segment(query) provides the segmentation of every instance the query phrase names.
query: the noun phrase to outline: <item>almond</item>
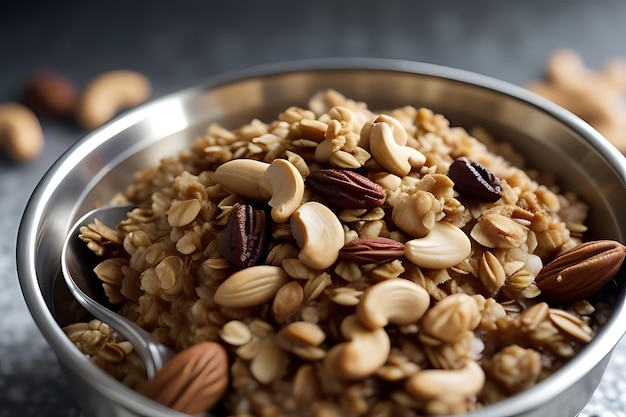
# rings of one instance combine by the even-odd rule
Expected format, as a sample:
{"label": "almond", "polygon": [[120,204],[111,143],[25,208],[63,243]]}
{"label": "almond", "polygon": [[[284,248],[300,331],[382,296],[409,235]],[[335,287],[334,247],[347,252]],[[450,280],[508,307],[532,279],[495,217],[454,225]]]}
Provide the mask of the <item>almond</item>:
{"label": "almond", "polygon": [[290,278],[281,267],[268,265],[257,265],[241,270],[233,274],[220,284],[215,293],[214,298],[215,303],[224,307],[252,307],[260,305],[269,301],[275,296],[278,291]]}
{"label": "almond", "polygon": [[544,297],[554,303],[569,304],[586,298],[595,293],[615,276],[622,264],[626,255],[626,247],[618,242],[610,240],[598,240],[584,243],[562,254],[542,268],[535,280]]}
{"label": "almond", "polygon": [[193,415],[209,410],[220,400],[228,386],[229,376],[229,365],[226,350],[216,342],[203,342],[194,345],[180,352],[164,365],[154,377],[140,390],[143,394],[164,405],[181,412]]}

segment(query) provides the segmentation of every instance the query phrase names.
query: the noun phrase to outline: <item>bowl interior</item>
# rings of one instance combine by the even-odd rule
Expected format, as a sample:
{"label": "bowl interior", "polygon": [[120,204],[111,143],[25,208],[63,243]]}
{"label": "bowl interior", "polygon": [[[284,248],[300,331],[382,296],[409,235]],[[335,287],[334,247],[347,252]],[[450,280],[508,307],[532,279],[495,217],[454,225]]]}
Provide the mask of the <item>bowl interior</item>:
{"label": "bowl interior", "polygon": [[[352,60],[337,62],[331,61],[297,64],[289,68],[272,67],[211,79],[206,84],[156,101],[132,111],[92,133],[74,146],[51,168],[36,190],[26,211],[18,243],[18,264],[24,295],[38,324],[55,351],[68,368],[81,366],[77,352],[65,341],[60,326],[70,323],[69,294],[58,277],[61,247],[65,234],[76,219],[97,204],[106,202],[132,182],[134,172],[189,146],[214,121],[231,129],[254,119],[273,120],[279,112],[290,106],[306,106],[308,99],[317,91],[332,88],[351,98],[367,102],[370,108],[380,110],[411,104],[417,107],[428,107],[445,115],[453,125],[485,128],[500,141],[508,142],[526,157],[528,167],[555,173],[563,189],[575,192],[590,205],[588,239],[614,239],[624,242],[626,230],[626,163],[622,156],[587,125],[570,114],[516,87],[473,74],[424,64],[366,60]],[[623,334],[626,327],[622,305],[618,305],[606,328],[611,330],[600,334],[588,351],[593,365],[603,359]],[[624,299],[624,279],[619,279],[618,298]]]}

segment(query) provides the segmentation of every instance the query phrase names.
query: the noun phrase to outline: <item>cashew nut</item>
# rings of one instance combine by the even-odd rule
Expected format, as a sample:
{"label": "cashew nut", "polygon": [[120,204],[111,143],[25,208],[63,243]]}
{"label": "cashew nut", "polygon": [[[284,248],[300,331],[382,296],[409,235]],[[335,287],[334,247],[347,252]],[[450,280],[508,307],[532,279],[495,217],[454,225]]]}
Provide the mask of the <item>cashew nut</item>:
{"label": "cashew nut", "polygon": [[432,228],[428,234],[424,237],[411,240],[405,243],[405,255],[409,261],[420,267],[432,269],[444,269],[457,265],[471,254],[471,242],[469,238],[461,229],[446,221],[438,221]]}
{"label": "cashew nut", "polygon": [[384,328],[373,330],[366,328],[360,321],[356,315],[349,315],[341,322],[341,333],[347,341],[336,345],[328,351],[323,363],[324,367],[330,374],[335,375],[343,379],[351,380],[364,378],[372,374],[387,362],[390,351],[390,340]]}
{"label": "cashew nut", "polygon": [[468,361],[463,368],[455,370],[431,369],[422,370],[410,378],[406,383],[405,387],[407,392],[416,398],[426,400],[430,400],[448,396],[457,397],[468,397],[476,395],[482,390],[485,382],[485,375],[480,365],[473,361]]}
{"label": "cashew nut", "polygon": [[290,224],[292,233],[300,249],[298,259],[308,267],[319,270],[323,270],[329,267],[337,260],[340,250],[344,244],[344,231],[341,223],[335,214],[326,206],[318,202],[310,201],[303,204],[295,210],[291,217]]}
{"label": "cashew nut", "polygon": [[78,123],[85,129],[90,130],[95,128],[110,120],[121,110],[139,105],[147,100],[151,93],[151,84],[147,77],[137,72],[128,70],[115,70],[100,75],[92,80],[87,86],[80,100],[76,115]]}
{"label": "cashew nut", "polygon": [[362,295],[356,309],[356,315],[365,326],[373,330],[385,327],[389,322],[401,326],[417,322],[424,314],[430,306],[430,296],[424,288],[414,282],[400,278],[392,278],[368,287]]}
{"label": "cashew nut", "polygon": [[468,331],[474,330],[481,320],[481,314],[477,304],[473,297],[464,293],[456,293],[444,298],[427,311],[422,320],[422,328],[425,333],[440,341],[448,343],[454,343],[462,339]]}
{"label": "cashew nut", "polygon": [[271,208],[272,206],[271,215],[273,220],[278,223],[286,222],[292,214],[299,206],[303,198],[305,186],[303,177],[295,166],[287,160],[283,159],[275,159],[269,166],[262,176],[262,180],[261,187],[269,190],[270,195],[272,196],[268,203]]}
{"label": "cashew nut", "polygon": [[372,124],[369,140],[369,145],[372,156],[377,163],[391,173],[402,177],[408,174],[412,169],[421,168],[426,161],[425,156],[415,148],[410,147],[396,141],[397,132],[394,132],[392,125],[386,122],[376,122]]}
{"label": "cashew nut", "polygon": [[359,146],[360,146],[367,150],[370,150],[370,138],[373,124],[378,123],[387,123],[391,128],[394,139],[398,145],[402,146],[406,145],[408,137],[404,128],[398,120],[391,116],[383,114],[379,114],[371,122],[363,124],[360,134]]}
{"label": "cashew nut", "polygon": [[40,155],[44,146],[44,135],[39,121],[35,114],[29,109],[23,105],[16,103],[9,103],[5,104],[0,104],[0,147],[5,147],[10,158],[16,161],[22,162],[34,159]]}
{"label": "cashew nut", "polygon": [[272,207],[271,214],[273,220],[278,223],[286,222],[300,204],[304,194],[304,180],[295,166],[286,159],[276,159],[270,164],[260,161],[249,159],[236,159],[225,162],[215,170],[214,179],[232,192],[248,199],[259,201],[269,201],[268,204]]}
{"label": "cashew nut", "polygon": [[222,164],[214,171],[214,179],[226,188],[236,194],[244,198],[259,201],[269,200],[271,195],[268,189],[260,186],[261,182],[261,178],[269,166],[269,163],[261,161],[249,159],[233,159]]}
{"label": "cashew nut", "polygon": [[427,191],[419,190],[411,194],[403,194],[399,197],[394,199],[392,213],[392,221],[397,227],[411,236],[416,237],[422,237],[428,234],[437,221],[437,218],[443,210],[443,206],[437,198],[431,193]]}

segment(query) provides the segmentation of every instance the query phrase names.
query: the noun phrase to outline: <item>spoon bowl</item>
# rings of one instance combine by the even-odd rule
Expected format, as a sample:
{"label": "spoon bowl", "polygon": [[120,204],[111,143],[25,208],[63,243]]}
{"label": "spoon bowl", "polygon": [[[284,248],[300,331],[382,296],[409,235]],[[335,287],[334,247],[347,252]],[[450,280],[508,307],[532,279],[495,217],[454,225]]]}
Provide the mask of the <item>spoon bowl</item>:
{"label": "spoon bowl", "polygon": [[118,332],[128,340],[145,363],[148,378],[152,379],[165,363],[174,356],[175,352],[168,347],[154,339],[151,334],[128,319],[110,309],[111,305],[107,301],[99,280],[94,272],[94,268],[101,260],[87,246],[79,237],[80,228],[94,222],[96,218],[108,227],[115,228],[118,223],[126,218],[127,213],[133,209],[134,205],[121,205],[117,206],[108,206],[95,209],[85,214],[73,225],[64,242],[61,255],[61,266],[64,279],[70,292],[83,308],[96,318],[105,323]]}

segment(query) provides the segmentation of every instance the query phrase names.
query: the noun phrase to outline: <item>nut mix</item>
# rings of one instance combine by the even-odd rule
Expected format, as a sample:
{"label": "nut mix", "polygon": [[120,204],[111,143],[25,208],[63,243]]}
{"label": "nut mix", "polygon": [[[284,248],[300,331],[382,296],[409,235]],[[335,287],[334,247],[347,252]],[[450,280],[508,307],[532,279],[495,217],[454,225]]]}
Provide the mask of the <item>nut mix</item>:
{"label": "nut mix", "polygon": [[[119,311],[154,334],[157,339],[182,352],[204,343],[217,343],[227,351],[229,376],[209,372],[211,386],[188,382],[211,393],[222,392],[219,384],[230,383],[217,406],[230,416],[409,416],[465,413],[523,391],[557,370],[590,341],[607,316],[611,303],[593,295],[617,273],[626,254],[626,247],[615,241],[582,242],[587,206],[571,193],[562,193],[554,183],[538,184],[539,173],[515,167],[496,152],[499,146],[479,132],[474,136],[427,109],[405,106],[378,114],[333,90],[317,93],[306,108],[289,107],[270,123],[255,120],[232,131],[214,124],[189,149],[139,173],[123,197],[140,205],[114,230],[97,223],[83,230],[82,238],[104,261],[95,269],[111,302],[119,305]],[[77,346],[122,382],[147,394],[155,383],[147,381],[132,349],[117,349],[118,356],[100,353],[113,343],[110,330],[99,335],[97,326],[78,323],[65,329]],[[160,382],[152,398],[167,405],[189,401],[189,393],[181,392],[182,374],[172,376],[172,389]]]}

